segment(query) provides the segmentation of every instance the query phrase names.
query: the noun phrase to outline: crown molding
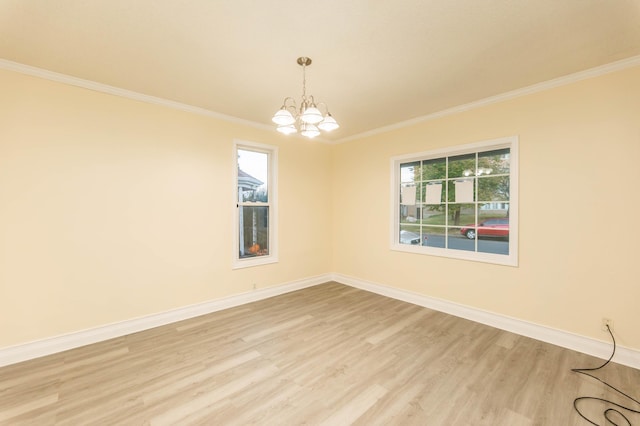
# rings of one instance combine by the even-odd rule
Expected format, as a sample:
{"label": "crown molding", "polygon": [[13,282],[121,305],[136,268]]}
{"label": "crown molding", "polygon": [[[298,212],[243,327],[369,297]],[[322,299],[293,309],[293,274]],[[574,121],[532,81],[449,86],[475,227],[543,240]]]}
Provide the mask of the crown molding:
{"label": "crown molding", "polygon": [[27,75],[82,88],[146,103],[158,105],[187,112],[206,116],[225,121],[261,129],[272,130],[271,126],[219,113],[202,108],[140,93],[64,74],[7,60],[0,58],[0,69],[12,71]]}
{"label": "crown molding", "polygon": [[423,116],[382,127],[337,140],[337,144],[351,141],[392,131],[412,126],[423,122],[432,120],[493,104],[540,92],[561,86],[567,85],[584,80],[600,76],[640,65],[640,55],[614,62],[550,80],[472,102],[447,109]]}

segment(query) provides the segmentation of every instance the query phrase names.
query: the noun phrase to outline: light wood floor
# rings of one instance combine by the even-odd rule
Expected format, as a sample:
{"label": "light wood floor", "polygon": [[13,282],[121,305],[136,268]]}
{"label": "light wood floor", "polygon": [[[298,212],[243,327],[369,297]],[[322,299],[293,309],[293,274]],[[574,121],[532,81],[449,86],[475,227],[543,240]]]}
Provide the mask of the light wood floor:
{"label": "light wood floor", "polygon": [[[572,409],[575,396],[612,396],[601,383],[569,371],[575,367],[600,366],[602,360],[389,298],[334,283],[328,283],[281,296],[0,369],[0,424],[69,425],[246,425],[351,425],[587,425]],[[612,363],[602,372],[611,383],[639,397],[640,371]],[[602,406],[584,407],[602,425]],[[640,424],[640,416],[634,415],[631,424]]]}

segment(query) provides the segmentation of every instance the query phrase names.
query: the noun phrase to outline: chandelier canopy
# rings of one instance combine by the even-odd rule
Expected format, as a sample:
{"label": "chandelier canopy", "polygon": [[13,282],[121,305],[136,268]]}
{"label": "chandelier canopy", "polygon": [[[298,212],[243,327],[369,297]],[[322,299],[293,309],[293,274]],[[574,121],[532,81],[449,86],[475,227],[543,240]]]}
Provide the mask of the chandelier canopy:
{"label": "chandelier canopy", "polygon": [[[290,134],[299,132],[304,136],[310,138],[316,137],[321,133],[320,130],[327,131],[337,129],[339,125],[329,112],[326,104],[321,102],[316,104],[313,95],[306,96],[306,77],[305,70],[313,61],[307,57],[299,57],[296,62],[302,67],[303,74],[302,97],[298,107],[294,98],[290,97],[286,97],[281,108],[273,115],[272,120],[277,126],[278,131],[284,134]],[[323,107],[325,114],[318,108]]]}

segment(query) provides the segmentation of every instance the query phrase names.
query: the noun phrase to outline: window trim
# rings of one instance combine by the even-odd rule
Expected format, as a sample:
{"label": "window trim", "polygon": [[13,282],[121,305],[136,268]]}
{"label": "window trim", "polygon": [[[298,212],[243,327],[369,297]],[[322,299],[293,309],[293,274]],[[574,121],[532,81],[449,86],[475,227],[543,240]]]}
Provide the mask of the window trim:
{"label": "window trim", "polygon": [[[277,191],[278,185],[277,179],[278,175],[278,147],[260,143],[242,140],[234,140],[233,145],[233,159],[232,163],[233,183],[233,201],[232,205],[233,219],[233,252],[232,269],[236,269],[245,268],[269,264],[278,262],[278,215],[277,211],[278,203]],[[239,223],[238,179],[237,166],[238,162],[237,157],[239,149],[245,149],[251,151],[262,152],[268,154],[268,188],[269,226],[269,255],[249,258],[240,258]]]}
{"label": "window trim", "polygon": [[[518,216],[518,197],[519,155],[518,150],[519,138],[515,136],[481,141],[463,145],[449,147],[392,157],[390,161],[391,178],[390,205],[391,210],[390,215],[391,220],[390,233],[390,249],[396,251],[490,263],[509,266],[518,266]],[[510,148],[510,176],[509,249],[508,255],[450,249],[446,248],[400,244],[399,240],[400,228],[400,164],[408,162],[495,150],[503,148]]]}

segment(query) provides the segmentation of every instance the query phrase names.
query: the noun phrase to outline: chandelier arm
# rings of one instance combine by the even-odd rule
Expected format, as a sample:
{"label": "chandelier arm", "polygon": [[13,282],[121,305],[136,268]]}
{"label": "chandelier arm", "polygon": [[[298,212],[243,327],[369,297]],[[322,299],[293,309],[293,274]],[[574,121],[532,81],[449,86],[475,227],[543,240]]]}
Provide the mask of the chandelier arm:
{"label": "chandelier arm", "polygon": [[[283,103],[283,107],[287,108],[288,109],[293,103],[293,107],[296,107],[296,102],[294,98],[292,97],[285,97]],[[288,105],[287,106],[287,101],[291,101],[292,102]]]}
{"label": "chandelier arm", "polygon": [[310,106],[315,107],[316,107],[315,100],[313,96],[314,95],[310,95],[309,97],[310,101]]}
{"label": "chandelier arm", "polygon": [[293,117],[297,119],[298,115],[297,105],[296,100],[292,97],[286,97],[283,102],[283,104],[281,108],[282,109],[289,111],[293,116]]}

